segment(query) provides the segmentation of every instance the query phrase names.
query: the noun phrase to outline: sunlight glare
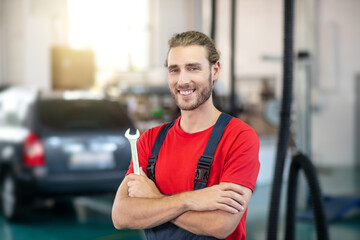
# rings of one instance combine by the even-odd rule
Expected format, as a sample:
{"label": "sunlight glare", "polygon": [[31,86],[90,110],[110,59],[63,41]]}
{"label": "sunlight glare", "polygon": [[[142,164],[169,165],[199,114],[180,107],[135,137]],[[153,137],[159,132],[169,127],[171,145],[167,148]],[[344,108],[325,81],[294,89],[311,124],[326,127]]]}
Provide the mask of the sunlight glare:
{"label": "sunlight glare", "polygon": [[69,42],[71,47],[76,48],[90,48],[94,50],[96,57],[97,65],[101,68],[115,68],[120,71],[139,70],[143,70],[148,67],[149,55],[149,0],[134,0],[130,1],[126,0],[68,0],[69,28]]}

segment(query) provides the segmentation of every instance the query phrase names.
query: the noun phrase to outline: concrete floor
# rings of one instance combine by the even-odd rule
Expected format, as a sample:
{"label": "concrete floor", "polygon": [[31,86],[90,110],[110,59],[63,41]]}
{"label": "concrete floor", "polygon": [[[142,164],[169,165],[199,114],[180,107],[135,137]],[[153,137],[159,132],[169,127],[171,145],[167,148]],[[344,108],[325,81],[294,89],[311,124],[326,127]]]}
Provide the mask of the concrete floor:
{"label": "concrete floor", "polygon": [[110,212],[111,206],[111,198],[104,197],[75,198],[73,202],[75,207],[58,208],[43,206],[33,209],[31,215],[21,222],[17,223],[10,223],[3,219],[2,213],[0,216],[0,239],[3,240],[110,240],[123,239],[136,240],[140,240],[144,239],[142,231],[125,230],[121,231],[116,230],[112,225]]}
{"label": "concrete floor", "polygon": [[[142,240],[144,236],[142,231],[118,231],[112,226],[110,214],[113,197],[98,197],[96,198],[78,198],[74,199],[75,209],[65,209],[49,208],[45,207],[36,209],[27,222],[19,223],[15,224],[6,222],[0,213],[0,240],[30,240],[34,239],[61,240],[73,239],[80,240],[115,240],[119,239]],[[270,184],[265,181],[260,181],[255,190],[249,206],[247,221],[247,240],[266,240],[267,224],[271,189]],[[360,171],[357,169],[320,169],[319,174],[320,182],[324,195],[342,195],[360,193]],[[341,218],[335,221],[329,223],[329,231],[330,239],[352,240],[356,240],[360,239],[360,208],[354,208]],[[317,239],[315,225],[311,222],[298,220],[296,227],[296,239]],[[278,239],[284,239],[284,223],[285,189],[282,196]],[[299,194],[298,202],[305,202],[306,196]],[[285,182],[283,190],[287,187]]]}

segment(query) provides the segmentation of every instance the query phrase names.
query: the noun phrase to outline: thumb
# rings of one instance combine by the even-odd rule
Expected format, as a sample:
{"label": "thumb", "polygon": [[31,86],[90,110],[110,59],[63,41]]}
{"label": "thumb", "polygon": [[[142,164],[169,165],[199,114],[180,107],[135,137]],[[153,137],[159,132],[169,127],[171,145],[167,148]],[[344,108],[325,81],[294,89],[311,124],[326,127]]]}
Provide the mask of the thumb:
{"label": "thumb", "polygon": [[147,176],[145,172],[144,172],[142,167],[140,167],[140,175],[143,176]]}

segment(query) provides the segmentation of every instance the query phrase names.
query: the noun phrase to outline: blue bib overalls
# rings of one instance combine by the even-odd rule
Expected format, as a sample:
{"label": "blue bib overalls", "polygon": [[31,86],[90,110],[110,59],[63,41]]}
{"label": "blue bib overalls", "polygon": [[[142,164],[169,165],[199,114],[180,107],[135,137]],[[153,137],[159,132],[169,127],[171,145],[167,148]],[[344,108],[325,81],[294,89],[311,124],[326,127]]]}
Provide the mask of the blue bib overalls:
{"label": "blue bib overalls", "polygon": [[[194,190],[200,189],[206,187],[210,169],[215,151],[219,141],[225,128],[232,117],[222,112],[212,131],[203,154],[200,157],[198,161],[194,182]],[[205,240],[216,239],[218,238],[197,235],[178,227],[170,222],[168,222],[150,229],[145,229],[145,234],[148,240]],[[156,183],[155,176],[155,167],[158,154],[168,131],[173,125],[175,121],[172,121],[164,126],[161,130],[156,139],[152,149],[152,155],[149,159],[147,167],[147,176]]]}

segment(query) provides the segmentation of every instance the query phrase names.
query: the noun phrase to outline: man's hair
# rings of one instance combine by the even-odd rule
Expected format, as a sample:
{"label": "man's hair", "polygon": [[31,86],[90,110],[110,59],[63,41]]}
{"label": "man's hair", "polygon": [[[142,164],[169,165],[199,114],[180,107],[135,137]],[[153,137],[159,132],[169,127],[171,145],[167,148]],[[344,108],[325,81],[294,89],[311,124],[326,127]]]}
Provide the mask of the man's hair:
{"label": "man's hair", "polygon": [[168,65],[168,54],[171,49],[171,48],[181,46],[189,46],[196,45],[203,46],[206,48],[208,56],[207,56],[210,63],[210,65],[214,64],[219,60],[220,56],[219,52],[218,51],[215,46],[215,44],[213,40],[203,33],[196,31],[188,31],[186,32],[178,33],[173,35],[169,40],[168,42],[169,48],[166,59],[165,63],[165,67],[169,66]]}

